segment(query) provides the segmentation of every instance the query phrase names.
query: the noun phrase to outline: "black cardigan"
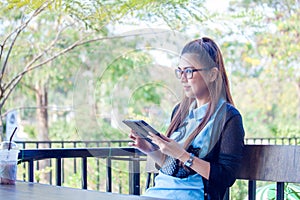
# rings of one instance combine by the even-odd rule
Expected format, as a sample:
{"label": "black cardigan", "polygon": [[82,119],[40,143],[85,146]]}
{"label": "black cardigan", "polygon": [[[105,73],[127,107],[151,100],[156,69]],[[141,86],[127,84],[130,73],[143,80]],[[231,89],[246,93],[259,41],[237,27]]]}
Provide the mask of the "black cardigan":
{"label": "black cardigan", "polygon": [[210,162],[210,169],[209,180],[203,178],[204,186],[204,191],[205,199],[216,200],[222,200],[226,191],[228,187],[232,186],[236,179],[236,176],[240,166],[241,160],[243,156],[244,142],[244,131],[242,122],[242,118],[238,110],[228,103],[226,106],[226,118],[224,126],[218,141],[213,148],[203,160]]}
{"label": "black cardigan", "polygon": [[[222,200],[228,187],[232,186],[236,179],[236,176],[240,166],[241,160],[243,156],[244,142],[244,135],[245,135],[242,122],[242,118],[238,110],[230,104],[226,102],[226,115],[225,122],[219,137],[216,143],[212,149],[203,159],[204,160],[210,162],[210,169],[209,180],[203,178],[204,188],[204,200]],[[171,118],[172,118],[180,106],[178,104],[173,110]]]}

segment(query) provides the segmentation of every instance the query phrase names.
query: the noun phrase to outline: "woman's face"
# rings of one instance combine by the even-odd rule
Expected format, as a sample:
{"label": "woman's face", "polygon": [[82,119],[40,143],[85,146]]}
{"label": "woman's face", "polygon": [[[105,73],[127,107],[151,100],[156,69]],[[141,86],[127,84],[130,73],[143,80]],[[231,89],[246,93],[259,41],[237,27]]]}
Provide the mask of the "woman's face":
{"label": "woman's face", "polygon": [[[207,77],[209,73],[209,70],[206,70],[202,71],[194,71],[191,79],[187,78],[186,74],[184,72],[182,75],[180,80],[184,90],[186,96],[190,98],[196,98],[197,102],[197,106],[200,106],[208,102],[210,97],[209,92],[207,85]],[[206,67],[201,65],[194,54],[183,54],[180,59],[178,67],[182,70],[184,70],[188,68],[195,69],[203,69],[208,67]]]}

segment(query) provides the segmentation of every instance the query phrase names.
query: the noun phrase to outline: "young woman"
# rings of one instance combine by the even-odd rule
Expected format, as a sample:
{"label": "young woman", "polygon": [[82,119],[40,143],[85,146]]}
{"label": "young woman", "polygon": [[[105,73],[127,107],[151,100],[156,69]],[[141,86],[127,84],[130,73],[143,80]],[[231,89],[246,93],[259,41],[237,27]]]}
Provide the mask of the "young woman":
{"label": "young woman", "polygon": [[160,167],[159,173],[155,179],[155,186],[146,191],[145,196],[157,197],[171,199],[197,200],[206,199],[214,200],[223,199],[227,187],[229,187],[234,183],[241,159],[242,159],[244,143],[244,132],[241,115],[233,105],[233,101],[230,93],[228,81],[221,52],[216,43],[210,38],[205,37],[200,39],[189,42],[182,50],[178,67],[175,71],[176,77],[181,81],[185,95],[181,102],[177,105],[173,111],[170,125],[167,130],[166,135],[162,138],[150,133],[152,141],[159,146],[159,150],[154,150],[150,143],[141,138],[133,131],[129,136],[133,141],[130,145],[136,147],[153,158]]}

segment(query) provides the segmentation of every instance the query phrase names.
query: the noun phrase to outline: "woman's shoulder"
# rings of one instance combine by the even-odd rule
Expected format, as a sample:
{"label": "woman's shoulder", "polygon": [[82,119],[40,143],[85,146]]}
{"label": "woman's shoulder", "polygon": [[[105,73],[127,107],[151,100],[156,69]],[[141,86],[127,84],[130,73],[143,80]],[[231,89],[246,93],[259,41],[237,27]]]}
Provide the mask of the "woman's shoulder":
{"label": "woman's shoulder", "polygon": [[226,108],[227,116],[230,118],[236,115],[241,115],[239,111],[236,107],[229,103],[226,103]]}

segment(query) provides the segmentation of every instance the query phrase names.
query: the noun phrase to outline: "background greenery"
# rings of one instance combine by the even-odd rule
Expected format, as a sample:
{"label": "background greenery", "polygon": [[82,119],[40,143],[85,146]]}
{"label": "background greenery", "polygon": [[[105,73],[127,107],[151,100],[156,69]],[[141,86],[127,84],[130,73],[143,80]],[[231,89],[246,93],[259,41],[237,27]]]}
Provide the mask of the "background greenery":
{"label": "background greenery", "polygon": [[[287,1],[230,1],[222,8],[201,1],[197,2],[191,1],[144,1],[117,1],[108,3],[100,1],[87,1],[85,4],[79,1],[39,1],[35,4],[24,1],[2,1],[1,36],[2,40],[1,63],[4,72],[1,81],[1,115],[4,123],[7,112],[14,109],[18,111],[20,124],[24,127],[22,139],[29,140],[120,139],[126,139],[124,128],[114,115],[125,117],[141,117],[147,119],[161,130],[165,129],[169,114],[179,97],[166,83],[164,76],[173,73],[167,65],[159,62],[164,58],[173,61],[177,55],[168,54],[157,61],[162,54],[153,54],[150,49],[151,45],[142,43],[153,41],[137,38],[119,38],[120,34],[127,35],[136,34],[137,27],[166,27],[170,30],[179,32],[185,39],[183,41],[207,35],[215,39],[221,46],[230,78],[232,91],[236,105],[243,115],[247,137],[271,137],[296,136],[299,131],[300,106],[299,43],[299,1]],[[38,10],[41,6],[45,6],[24,28],[17,36],[15,30]],[[13,89],[4,87],[22,72],[26,72],[16,84]],[[150,120],[151,112],[156,114]],[[173,76],[171,84],[176,84]],[[92,126],[83,122],[89,121]],[[8,63],[4,61],[8,56]]]}

